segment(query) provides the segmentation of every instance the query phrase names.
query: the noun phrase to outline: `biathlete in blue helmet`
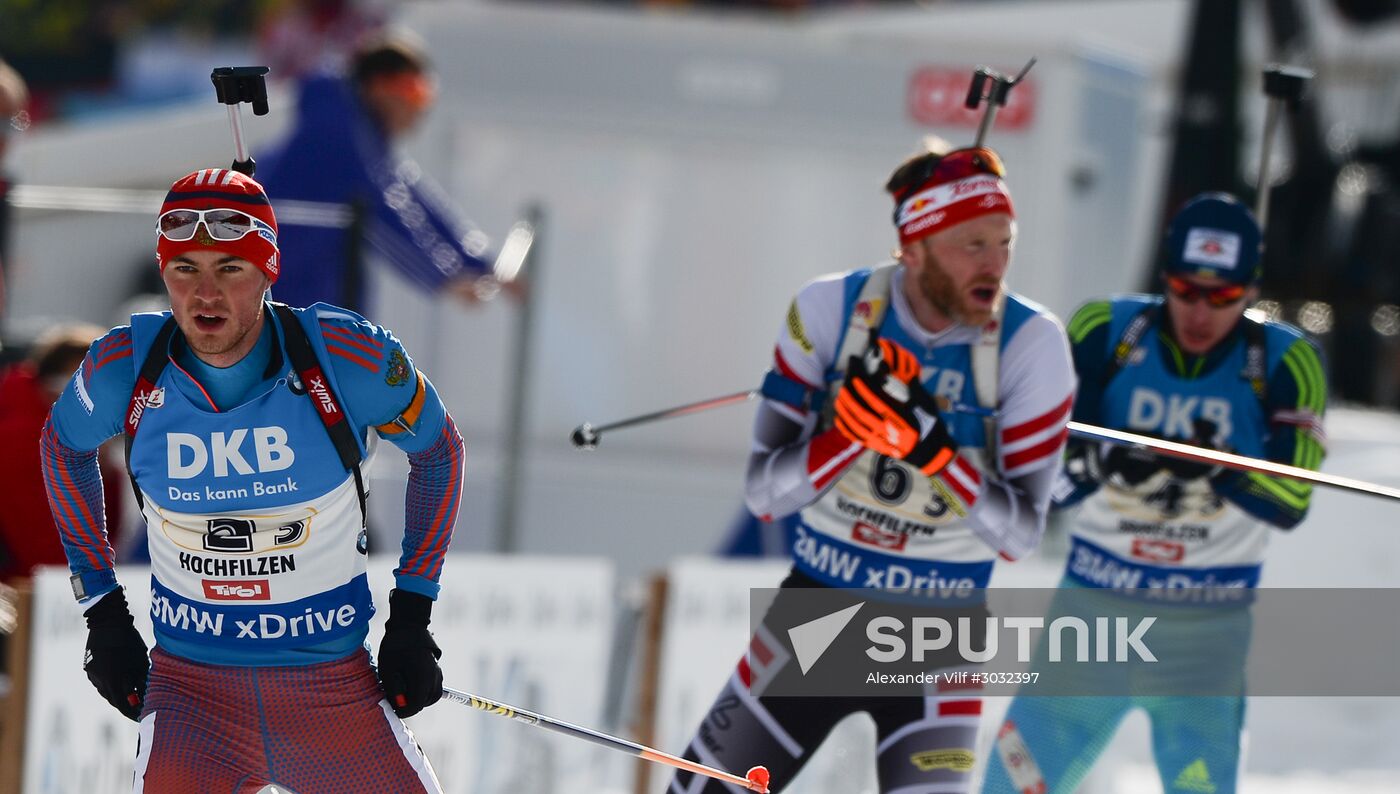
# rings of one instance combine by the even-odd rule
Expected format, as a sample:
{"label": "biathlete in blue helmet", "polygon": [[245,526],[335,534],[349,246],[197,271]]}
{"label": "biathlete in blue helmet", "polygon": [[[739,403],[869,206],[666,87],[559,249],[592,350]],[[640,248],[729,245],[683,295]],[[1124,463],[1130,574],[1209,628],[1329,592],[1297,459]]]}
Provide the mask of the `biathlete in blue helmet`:
{"label": "biathlete in blue helmet", "polygon": [[[1074,792],[1130,710],[1143,707],[1151,721],[1154,756],[1164,791],[1228,794],[1237,790],[1245,703],[1243,667],[1250,629],[1247,606],[1159,609],[1168,590],[1180,597],[1183,588],[1226,588],[1235,593],[1257,586],[1271,530],[1294,528],[1309,511],[1310,484],[1075,439],[1066,453],[1064,492],[1057,494],[1057,508],[1074,508],[1070,553],[1056,612],[1091,602],[1131,613],[1135,604],[1156,616],[1158,656],[1172,655],[1171,672],[1140,670],[1129,687],[1095,696],[1035,696],[1024,687],[1000,729],[983,790],[989,794]],[[1210,193],[1195,197],[1177,212],[1167,231],[1164,295],[1125,295],[1086,304],[1070,320],[1069,331],[1080,388],[1073,415],[1079,421],[1316,469],[1324,456],[1323,418],[1328,390],[1318,350],[1298,329],[1245,310],[1257,297],[1262,265],[1261,231],[1251,212],[1232,195]]]}

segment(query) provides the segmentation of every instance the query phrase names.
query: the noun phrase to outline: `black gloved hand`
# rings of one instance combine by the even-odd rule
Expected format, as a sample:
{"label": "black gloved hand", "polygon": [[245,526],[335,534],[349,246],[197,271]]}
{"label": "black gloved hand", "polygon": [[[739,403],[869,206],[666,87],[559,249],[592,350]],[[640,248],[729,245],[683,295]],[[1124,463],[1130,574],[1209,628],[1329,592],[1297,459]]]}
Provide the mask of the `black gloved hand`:
{"label": "black gloved hand", "polygon": [[[1221,468],[1218,464],[1194,461],[1172,456],[1163,456],[1163,465],[1177,478],[1183,480],[1192,480],[1211,477],[1219,473]],[[1193,436],[1182,443],[1210,449],[1218,449],[1217,431],[1218,427],[1215,422],[1204,419],[1196,419],[1193,423]]]}
{"label": "black gloved hand", "polygon": [[128,718],[136,722],[139,718],[146,691],[150,665],[145,642],[135,627],[123,590],[119,588],[106,594],[86,610],[85,617],[89,629],[83,666],[87,677],[103,698]]}
{"label": "black gloved hand", "polygon": [[1114,444],[1104,453],[1099,465],[1104,479],[1117,482],[1128,487],[1136,487],[1165,467],[1165,460],[1152,452],[1138,447]]}
{"label": "black gloved hand", "polygon": [[1066,442],[1063,464],[1063,470],[1067,478],[1077,487],[1097,487],[1105,475],[1102,465],[1100,443],[1072,436]]}
{"label": "black gloved hand", "polygon": [[408,718],[442,698],[443,676],[438,662],[441,652],[428,629],[433,600],[416,593],[395,589],[390,593],[389,614],[378,656],[378,673],[382,688],[391,706],[400,718]]}
{"label": "black gloved hand", "polygon": [[1182,480],[1192,480],[1211,477],[1221,468],[1215,464],[1198,462],[1181,458],[1164,456],[1163,463],[1165,468],[1169,470],[1175,478]]}

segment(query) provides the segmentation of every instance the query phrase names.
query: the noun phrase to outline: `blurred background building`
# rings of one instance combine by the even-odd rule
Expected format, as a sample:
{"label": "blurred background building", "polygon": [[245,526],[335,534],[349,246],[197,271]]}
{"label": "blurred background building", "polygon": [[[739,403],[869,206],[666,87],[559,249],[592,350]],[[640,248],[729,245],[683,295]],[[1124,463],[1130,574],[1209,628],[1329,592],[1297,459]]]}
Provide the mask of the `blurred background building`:
{"label": "blurred background building", "polygon": [[[256,155],[285,132],[296,77],[340,65],[356,40],[392,20],[425,38],[437,66],[441,102],[408,151],[497,242],[530,202],[545,211],[531,350],[516,350],[516,321],[507,305],[466,313],[410,291],[380,271],[385,305],[375,318],[404,334],[461,415],[474,449],[476,543],[482,548],[589,550],[598,540],[538,528],[589,521],[625,539],[617,500],[592,497],[618,487],[639,524],[674,527],[664,548],[708,549],[722,536],[744,449],[747,419],[722,413],[619,436],[590,460],[571,454],[563,440],[573,426],[748,387],[756,382],[786,297],[815,274],[871,264],[893,243],[877,179],[926,132],[970,141],[975,117],[960,107],[971,67],[983,63],[1011,72],[1033,54],[1042,60],[1002,114],[990,141],[1005,155],[1023,221],[1011,286],[1065,315],[1090,295],[1149,287],[1160,223],[1184,197],[1208,188],[1253,195],[1263,105],[1258,76],[1263,63],[1281,61],[1317,69],[1310,98],[1280,136],[1262,307],[1322,339],[1341,400],[1384,407],[1400,404],[1400,280],[1392,263],[1400,252],[1400,88],[1400,3],[1316,0],[1137,0],[898,3],[543,4],[316,0],[246,3],[0,1],[0,53],[29,83],[28,108],[10,118],[9,287],[3,339],[14,352],[48,322],[68,318],[114,325],[151,280],[149,224],[136,214],[33,209],[37,187],[163,189],[173,173],[231,159],[225,117],[212,101],[207,73],[216,64],[271,63],[275,111],[246,122]],[[527,505],[518,527],[492,527],[509,405],[523,399],[529,439],[524,490],[550,495]],[[687,471],[627,470],[644,450],[683,453]],[[530,395],[504,393],[516,366],[530,367]],[[652,488],[621,485],[660,476],[666,498],[647,504]],[[111,202],[89,193],[92,209],[141,209]]]}
{"label": "blurred background building", "polygon": [[[358,37],[393,23],[425,39],[438,72],[439,103],[407,151],[497,243],[530,205],[544,214],[531,266],[530,312],[502,300],[471,310],[421,292],[379,267],[377,321],[397,331],[441,390],[468,443],[468,485],[453,550],[609,556],[624,582],[721,545],[740,503],[751,416],[739,407],[616,434],[588,455],[568,444],[572,428],[757,386],[791,294],[812,276],[877,263],[895,243],[882,179],[925,133],[969,143],[977,118],[961,107],[971,70],[982,63],[1012,74],[1033,54],[1040,61],[1001,114],[989,141],[1004,155],[1021,225],[1010,286],[1065,316],[1092,295],[1150,288],[1161,225],[1182,198],[1212,188],[1253,196],[1262,124],[1261,67],[1276,60],[1317,70],[1308,99],[1277,141],[1262,306],[1319,337],[1328,356],[1335,396],[1348,403],[1393,411],[1400,400],[1400,0],[1009,0],[973,2],[498,2],[331,0],[179,3],[165,0],[0,0],[0,54],[29,84],[27,105],[0,118],[9,151],[0,164],[0,234],[7,286],[0,336],[5,359],[17,359],[41,330],[61,320],[121,324],[152,280],[155,196],[180,174],[232,160],[229,129],[207,78],[213,66],[271,64],[272,114],[243,118],[255,157],[286,132],[296,77],[340,65]],[[1353,496],[1326,495],[1269,569],[1273,586],[1393,585],[1399,557],[1387,514]],[[1369,413],[1328,422],[1335,449],[1327,467],[1394,485],[1395,422]],[[390,538],[401,520],[404,458],[386,451],[375,461],[373,520]],[[1283,740],[1265,763],[1284,769],[1307,749]],[[1349,527],[1345,549],[1317,524]],[[1354,759],[1384,730],[1356,737]],[[516,459],[519,481],[504,483],[499,472]],[[523,434],[507,432],[518,406]]]}

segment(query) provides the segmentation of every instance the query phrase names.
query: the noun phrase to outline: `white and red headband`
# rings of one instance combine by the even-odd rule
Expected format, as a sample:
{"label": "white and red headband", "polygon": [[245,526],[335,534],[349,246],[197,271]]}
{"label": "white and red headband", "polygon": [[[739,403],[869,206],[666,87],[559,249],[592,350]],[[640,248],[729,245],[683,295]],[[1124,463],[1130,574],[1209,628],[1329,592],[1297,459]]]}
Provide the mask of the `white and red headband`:
{"label": "white and red headband", "polygon": [[1009,193],[1003,180],[992,174],[976,174],[940,184],[932,181],[897,204],[895,219],[901,245],[907,245],[944,229],[987,214],[1003,213],[1014,217],[1014,211]]}

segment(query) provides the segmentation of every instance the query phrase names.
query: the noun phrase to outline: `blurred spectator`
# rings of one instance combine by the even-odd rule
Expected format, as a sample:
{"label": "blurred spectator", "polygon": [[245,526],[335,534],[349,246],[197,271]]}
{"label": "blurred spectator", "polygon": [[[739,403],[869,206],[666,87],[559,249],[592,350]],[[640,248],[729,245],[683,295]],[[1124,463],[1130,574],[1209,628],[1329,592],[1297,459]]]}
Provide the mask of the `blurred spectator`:
{"label": "blurred spectator", "polygon": [[8,249],[9,206],[6,200],[11,181],[5,169],[5,158],[10,137],[28,127],[29,121],[27,112],[28,92],[25,82],[19,73],[0,59],[0,317],[4,316],[5,300],[5,287],[8,271],[6,266]]}
{"label": "blurred spectator", "polygon": [[355,44],[383,28],[386,19],[380,9],[367,8],[365,3],[354,0],[293,0],[283,3],[269,12],[259,30],[258,47],[264,63],[271,68],[271,77],[278,79],[297,79],[318,71],[344,72]]}
{"label": "blurred spectator", "polygon": [[398,33],[370,39],[354,52],[347,76],[317,75],[302,81],[294,129],[280,149],[260,160],[257,175],[274,203],[291,199],[352,205],[356,220],[349,229],[314,227],[283,220],[279,241],[285,268],[273,294],[277,299],[298,307],[323,300],[368,315],[374,310],[362,261],[363,243],[367,243],[403,275],[429,291],[446,291],[470,303],[492,285],[487,238],[463,219],[438,186],[422,175],[416,164],[392,151],[393,144],[415,129],[433,103],[436,89],[429,62],[420,45]]}
{"label": "blurred spectator", "polygon": [[[28,576],[37,565],[68,565],[48,504],[39,457],[40,435],[51,407],[87,353],[90,344],[104,332],[95,325],[72,324],[53,327],[40,336],[25,359],[0,373],[0,439],[4,439],[5,453],[0,459],[0,481],[5,487],[4,509],[0,511],[0,582]],[[114,536],[122,523],[120,519],[123,488],[109,486],[104,490],[108,529]],[[124,476],[119,464],[103,459],[102,475],[109,484],[123,484]],[[112,545],[116,548],[118,537],[111,537]]]}
{"label": "blurred spectator", "polygon": [[9,135],[27,128],[29,123],[27,109],[29,96],[26,83],[16,70],[0,58],[0,163],[4,160]]}

